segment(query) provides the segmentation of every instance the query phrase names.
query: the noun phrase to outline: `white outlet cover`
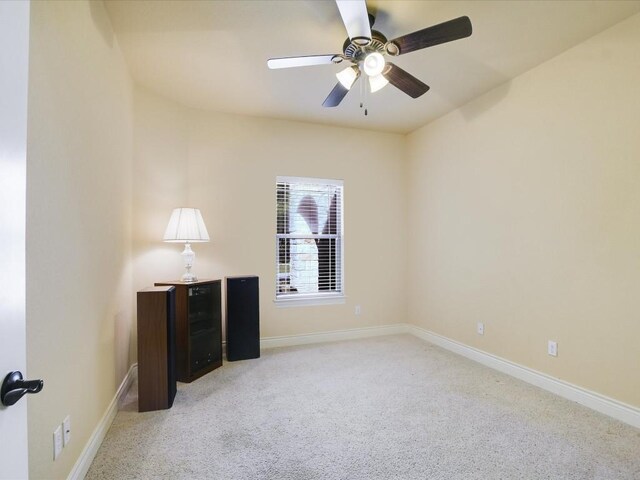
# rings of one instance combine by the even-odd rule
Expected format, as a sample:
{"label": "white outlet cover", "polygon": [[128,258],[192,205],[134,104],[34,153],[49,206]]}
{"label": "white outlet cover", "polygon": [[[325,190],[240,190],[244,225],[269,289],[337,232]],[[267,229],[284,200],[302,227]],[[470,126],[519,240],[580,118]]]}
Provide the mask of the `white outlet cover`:
{"label": "white outlet cover", "polygon": [[356,315],[360,315],[361,313],[361,307],[360,305],[356,305],[355,308],[355,313]]}
{"label": "white outlet cover", "polygon": [[53,459],[56,460],[60,455],[62,451],[63,446],[63,442],[62,427],[60,424],[54,431],[53,435],[54,451]]}
{"label": "white outlet cover", "polygon": [[484,325],[482,322],[478,322],[477,325],[477,332],[479,335],[483,335],[484,333]]}
{"label": "white outlet cover", "polygon": [[548,341],[548,354],[552,356],[557,356],[557,342],[553,341],[549,340],[551,341]]}
{"label": "white outlet cover", "polygon": [[64,420],[62,426],[63,424],[63,445],[66,446],[69,444],[71,435],[71,427],[70,416],[68,415]]}

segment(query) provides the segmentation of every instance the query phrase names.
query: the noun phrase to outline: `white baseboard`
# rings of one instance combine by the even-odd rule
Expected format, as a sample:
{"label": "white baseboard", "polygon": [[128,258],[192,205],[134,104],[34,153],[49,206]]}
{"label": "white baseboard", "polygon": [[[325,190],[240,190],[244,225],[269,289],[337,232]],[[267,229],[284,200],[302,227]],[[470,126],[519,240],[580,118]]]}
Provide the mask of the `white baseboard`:
{"label": "white baseboard", "polygon": [[640,428],[640,409],[608,397],[510,361],[464,344],[411,324],[395,324],[390,325],[299,335],[261,338],[261,349],[318,343],[406,333],[410,334],[489,367],[587,407],[621,421],[634,427]]}
{"label": "white baseboard", "polygon": [[82,480],[85,476],[117,413],[119,404],[123,401],[134,379],[137,372],[137,362],[130,367],[127,374],[123,380],[103,416],[94,430],[86,445],[71,471],[67,480]]}
{"label": "white baseboard", "polygon": [[[516,378],[621,421],[634,427],[640,428],[640,409],[588,390],[502,358],[466,345],[411,324],[394,324],[387,325],[308,334],[260,338],[262,349],[311,344],[408,333],[433,344]],[[132,365],[99,423],[95,429],[68,477],[69,480],[83,480],[118,410],[118,406],[126,395],[137,371],[137,364]]]}
{"label": "white baseboard", "polygon": [[578,386],[502,358],[463,344],[424,329],[413,325],[405,325],[406,332],[460,355],[531,384],[572,401],[614,418],[635,427],[640,429],[640,409]]}
{"label": "white baseboard", "polygon": [[308,334],[271,337],[265,337],[261,338],[260,343],[261,349],[266,349],[280,347],[329,342],[364,338],[396,334],[407,333],[407,324],[393,324],[380,326],[359,328],[335,331],[323,332]]}

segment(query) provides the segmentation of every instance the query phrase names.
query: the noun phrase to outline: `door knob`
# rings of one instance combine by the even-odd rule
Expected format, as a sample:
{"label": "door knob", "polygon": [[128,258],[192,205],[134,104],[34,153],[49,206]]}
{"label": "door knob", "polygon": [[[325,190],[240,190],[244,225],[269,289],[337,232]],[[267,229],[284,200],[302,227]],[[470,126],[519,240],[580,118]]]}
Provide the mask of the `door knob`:
{"label": "door knob", "polygon": [[17,371],[9,373],[5,378],[0,389],[0,401],[5,406],[10,406],[14,404],[26,394],[32,394],[40,392],[43,388],[43,380],[24,380],[21,372]]}

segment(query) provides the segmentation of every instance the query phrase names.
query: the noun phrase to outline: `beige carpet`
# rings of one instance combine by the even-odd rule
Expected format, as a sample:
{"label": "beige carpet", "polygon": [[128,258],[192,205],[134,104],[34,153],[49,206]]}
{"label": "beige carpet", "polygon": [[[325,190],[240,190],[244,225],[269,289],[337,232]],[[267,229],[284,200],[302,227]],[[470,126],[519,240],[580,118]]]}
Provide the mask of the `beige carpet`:
{"label": "beige carpet", "polygon": [[631,427],[412,337],[403,335],[336,343],[266,350],[260,359],[227,364],[193,383],[180,385],[172,410],[138,414],[134,386],[123,409],[118,414],[89,471],[87,479],[214,479],[237,480],[262,479],[318,480],[431,479],[640,479],[640,430]]}

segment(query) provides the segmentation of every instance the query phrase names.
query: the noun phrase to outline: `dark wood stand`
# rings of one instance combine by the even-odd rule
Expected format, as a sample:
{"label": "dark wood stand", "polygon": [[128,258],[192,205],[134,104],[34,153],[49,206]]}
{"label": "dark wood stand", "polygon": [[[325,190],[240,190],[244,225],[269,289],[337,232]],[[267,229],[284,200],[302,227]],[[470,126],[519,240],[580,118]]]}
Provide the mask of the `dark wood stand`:
{"label": "dark wood stand", "polygon": [[176,394],[176,381],[174,363],[175,340],[174,333],[175,288],[170,286],[149,288],[137,292],[137,326],[138,338],[137,342],[138,362],[138,408],[141,412],[171,408]]}
{"label": "dark wood stand", "polygon": [[155,286],[174,286],[176,290],[176,368],[178,381],[189,383],[222,365],[222,330],[221,307],[221,280],[203,280],[195,282],[158,282]]}

